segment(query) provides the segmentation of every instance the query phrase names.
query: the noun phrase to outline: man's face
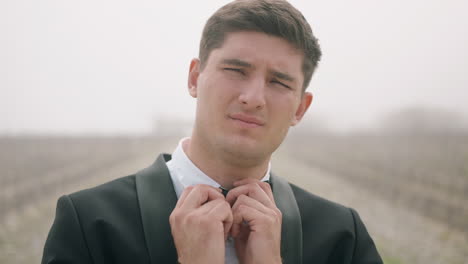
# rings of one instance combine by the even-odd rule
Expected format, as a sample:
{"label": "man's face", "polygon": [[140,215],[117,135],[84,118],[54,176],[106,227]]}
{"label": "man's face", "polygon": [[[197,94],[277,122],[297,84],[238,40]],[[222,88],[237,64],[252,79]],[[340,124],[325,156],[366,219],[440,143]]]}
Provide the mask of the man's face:
{"label": "man's face", "polygon": [[280,145],[287,133],[289,127],[299,122],[312,100],[312,94],[302,92],[303,78],[302,67],[303,53],[297,49],[284,39],[257,32],[235,32],[227,35],[221,48],[212,51],[202,71],[199,60],[195,59],[191,62],[188,86],[190,94],[197,99],[196,123],[193,136],[207,148],[211,151],[219,151],[248,160],[263,160],[268,159],[275,149]]}

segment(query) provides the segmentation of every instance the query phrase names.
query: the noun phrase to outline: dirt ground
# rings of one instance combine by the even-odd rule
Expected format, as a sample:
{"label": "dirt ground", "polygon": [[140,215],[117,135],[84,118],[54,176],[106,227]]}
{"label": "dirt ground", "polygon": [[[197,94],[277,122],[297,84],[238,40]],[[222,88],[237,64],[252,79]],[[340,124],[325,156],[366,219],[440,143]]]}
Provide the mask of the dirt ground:
{"label": "dirt ground", "polygon": [[[468,264],[468,238],[465,234],[452,230],[447,226],[423,216],[419,213],[380,197],[370,190],[362,188],[343,179],[344,175],[337,175],[314,167],[302,161],[292,158],[293,149],[285,145],[274,155],[272,164],[274,172],[318,195],[345,205],[357,209],[385,260],[387,264],[400,263]],[[47,234],[54,218],[56,201],[60,195],[70,193],[84,188],[91,187],[115,178],[133,173],[153,162],[159,152],[172,152],[177,143],[177,139],[172,138],[161,141],[152,141],[141,151],[129,158],[110,167],[95,170],[91,176],[81,181],[76,181],[69,185],[63,185],[58,189],[43,194],[40,199],[35,199],[22,208],[6,215],[0,228],[0,263],[39,263]]]}

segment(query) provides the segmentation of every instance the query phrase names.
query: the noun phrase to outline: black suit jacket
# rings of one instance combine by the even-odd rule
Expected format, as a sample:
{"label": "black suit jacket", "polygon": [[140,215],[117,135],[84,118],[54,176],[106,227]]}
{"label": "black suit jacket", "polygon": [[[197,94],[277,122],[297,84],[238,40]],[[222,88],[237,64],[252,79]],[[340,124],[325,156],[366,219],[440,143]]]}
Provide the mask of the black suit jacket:
{"label": "black suit jacket", "polygon": [[[169,216],[175,206],[177,199],[165,161],[170,159],[170,155],[160,155],[154,164],[136,174],[118,179],[94,188],[63,196],[58,201],[55,220],[51,228],[45,245],[42,263],[177,263],[177,255],[170,229]],[[357,213],[351,209],[318,197],[273,175],[270,179],[276,204],[283,214],[281,252],[284,263],[339,264],[376,264],[382,262],[373,242]]]}

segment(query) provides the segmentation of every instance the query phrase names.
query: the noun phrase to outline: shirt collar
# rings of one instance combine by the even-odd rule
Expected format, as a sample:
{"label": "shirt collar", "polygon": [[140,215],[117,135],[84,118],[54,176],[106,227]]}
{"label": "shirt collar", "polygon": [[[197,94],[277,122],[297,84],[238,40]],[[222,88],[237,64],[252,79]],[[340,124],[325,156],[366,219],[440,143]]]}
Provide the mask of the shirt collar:
{"label": "shirt collar", "polygon": [[[178,145],[172,155],[172,159],[167,162],[168,167],[172,177],[177,195],[179,197],[181,193],[186,187],[199,184],[204,184],[219,188],[221,185],[211,178],[198,168],[189,158],[184,151],[182,146],[184,141],[189,139],[188,137],[180,140]],[[270,176],[271,162],[269,162],[267,171],[261,181],[265,181],[269,180]]]}

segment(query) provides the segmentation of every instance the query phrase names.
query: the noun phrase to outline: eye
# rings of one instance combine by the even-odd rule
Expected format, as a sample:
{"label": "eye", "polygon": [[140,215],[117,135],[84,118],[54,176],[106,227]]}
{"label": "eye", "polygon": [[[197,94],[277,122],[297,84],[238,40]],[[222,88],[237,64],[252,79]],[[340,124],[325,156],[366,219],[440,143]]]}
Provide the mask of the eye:
{"label": "eye", "polygon": [[278,84],[288,89],[291,89],[291,87],[277,80],[273,79],[271,82],[277,84]]}
{"label": "eye", "polygon": [[223,68],[223,70],[235,72],[239,73],[243,75],[245,75],[244,71],[242,69],[238,68]]}

